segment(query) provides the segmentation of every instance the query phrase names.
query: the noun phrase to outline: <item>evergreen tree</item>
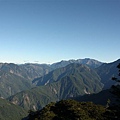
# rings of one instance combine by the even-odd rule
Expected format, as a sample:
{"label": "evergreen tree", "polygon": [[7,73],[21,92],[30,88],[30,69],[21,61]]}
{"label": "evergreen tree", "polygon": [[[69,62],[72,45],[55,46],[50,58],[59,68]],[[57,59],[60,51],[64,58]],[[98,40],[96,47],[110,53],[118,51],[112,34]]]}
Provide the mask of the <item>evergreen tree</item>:
{"label": "evergreen tree", "polygon": [[[120,79],[115,77],[112,77],[112,80],[115,80],[116,82],[120,82]],[[117,67],[119,70],[119,72],[118,76],[120,76],[120,62],[119,65]]]}
{"label": "evergreen tree", "polygon": [[[113,91],[113,95],[114,94],[118,97],[120,98],[120,85],[119,84],[116,86],[113,85],[112,87]],[[112,80],[114,80],[119,83],[120,83],[120,62],[117,67],[119,69],[118,72],[119,70],[118,77],[112,77]]]}
{"label": "evergreen tree", "polygon": [[[114,119],[119,120],[120,120],[120,85],[119,84],[115,86],[114,84],[111,88],[112,89],[112,93],[116,96],[116,105],[115,105],[108,108],[113,111],[114,115],[113,116]],[[120,63],[119,64],[117,67],[119,70],[119,72],[118,77],[112,77],[112,80],[114,80],[118,83],[120,83]]]}

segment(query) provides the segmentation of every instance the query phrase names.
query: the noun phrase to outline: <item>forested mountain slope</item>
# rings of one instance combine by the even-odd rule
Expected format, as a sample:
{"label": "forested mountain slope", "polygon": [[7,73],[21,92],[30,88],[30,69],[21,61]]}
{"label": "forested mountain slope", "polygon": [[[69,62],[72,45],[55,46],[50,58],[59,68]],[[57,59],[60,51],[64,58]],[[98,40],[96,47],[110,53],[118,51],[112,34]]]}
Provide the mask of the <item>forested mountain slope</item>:
{"label": "forested mountain slope", "polygon": [[15,94],[23,90],[29,89],[35,86],[35,84],[32,84],[32,82],[33,80],[43,76],[47,74],[51,71],[56,69],[57,68],[65,66],[71,63],[74,63],[85,64],[89,65],[93,67],[94,66],[99,66],[103,63],[96,61],[98,60],[88,59],[80,59],[76,60],[71,60],[65,61],[65,65],[63,61],[61,62],[55,63],[51,65],[47,64],[34,64],[30,63],[22,64],[18,65],[13,63],[0,63],[0,96],[4,97],[5,98]]}
{"label": "forested mountain slope", "polygon": [[100,66],[101,67],[96,68],[96,70],[101,79],[101,81],[104,85],[104,89],[107,89],[111,87],[111,85],[116,84],[116,82],[114,81],[112,81],[112,77],[119,75],[118,74],[118,69],[115,67],[120,63],[120,59],[117,59],[119,60],[109,63],[105,63]]}
{"label": "forested mountain slope", "polygon": [[[47,104],[52,101],[58,101],[62,99],[66,99],[70,97],[75,97],[75,96],[87,94],[94,93],[98,92],[102,90],[103,85],[100,81],[100,79],[96,72],[92,69],[87,66],[78,64],[71,64],[63,68],[59,68],[53,71],[46,75],[45,79],[43,80],[44,84],[43,83],[38,87],[25,91],[22,92],[10,97],[9,100],[15,104],[19,105],[27,109],[39,109],[46,105]],[[49,77],[50,76],[52,77]],[[46,83],[48,84],[45,84]]]}
{"label": "forested mountain slope", "polygon": [[4,99],[0,98],[0,120],[21,120],[23,118],[28,115],[27,111],[22,108],[11,103]]}
{"label": "forested mountain slope", "polygon": [[5,98],[15,94],[15,93],[19,92],[23,90],[29,89],[35,86],[32,84],[32,80],[37,77],[39,77],[43,75],[48,73],[50,69],[48,66],[44,65],[29,64],[19,65],[11,63],[0,63],[0,96],[1,96]]}

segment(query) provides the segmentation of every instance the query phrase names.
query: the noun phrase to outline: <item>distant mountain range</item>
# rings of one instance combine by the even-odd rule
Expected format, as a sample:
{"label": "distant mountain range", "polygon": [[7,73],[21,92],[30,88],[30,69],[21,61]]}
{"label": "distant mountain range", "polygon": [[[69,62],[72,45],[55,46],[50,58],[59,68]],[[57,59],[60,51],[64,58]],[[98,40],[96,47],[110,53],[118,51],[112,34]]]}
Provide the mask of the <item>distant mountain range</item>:
{"label": "distant mountain range", "polygon": [[96,61],[98,60],[88,59],[78,59],[80,60],[76,60],[62,61],[57,63],[51,64],[53,65],[43,64],[34,64],[30,63],[18,65],[13,63],[0,63],[0,96],[4,97],[5,98],[15,94],[21,91],[35,87],[35,85],[31,83],[34,79],[38,78],[47,74],[51,71],[57,69],[55,68],[64,67],[69,64],[72,63],[86,64],[92,67],[98,66],[102,64],[103,63]]}
{"label": "distant mountain range", "polygon": [[[85,82],[88,78],[90,81],[90,77],[93,76],[97,78],[101,83],[102,84],[103,82],[104,88],[105,89],[110,88],[111,85],[115,83],[115,82],[111,80],[111,76],[112,77],[117,73],[117,69],[116,67],[120,60],[118,60],[112,63],[103,63],[96,60],[86,58],[86,59],[71,60],[58,62],[51,65],[43,64],[30,64],[32,63],[26,64],[18,65],[11,63],[0,63],[0,96],[5,98],[15,94],[21,91],[29,89],[36,86],[43,85],[47,85],[48,83],[57,82],[62,79],[69,76],[70,74],[74,75],[77,79],[81,79],[81,75],[84,80]],[[87,72],[85,70],[84,76],[80,74],[82,73],[80,72],[78,73],[76,72],[77,70],[69,66],[74,66],[74,68],[76,63],[76,67],[79,64],[86,65],[86,69],[88,65],[88,68],[93,70],[97,73],[86,76]],[[82,70],[84,68],[83,66]],[[74,70],[75,72],[73,72]],[[77,76],[76,74],[77,73]],[[87,89],[86,90],[87,92]]]}
{"label": "distant mountain range", "polygon": [[[118,60],[112,63],[101,65],[101,66],[97,68],[93,68],[89,67],[86,65],[73,63],[61,68],[56,69],[41,77],[33,80],[34,81],[31,81],[39,87],[37,87],[28,91],[24,91],[15,95],[10,97],[9,100],[14,103],[20,105],[25,108],[28,109],[28,108],[31,109],[36,108],[34,109],[39,109],[51,101],[58,101],[62,99],[66,99],[72,97],[78,96],[79,95],[81,96],[85,94],[91,94],[99,92],[104,88],[106,87],[104,83],[108,83],[107,88],[110,88],[111,85],[115,83],[109,78],[111,78],[113,74],[117,73],[118,72],[113,69],[117,70],[116,67],[116,66],[120,61],[120,60]],[[25,94],[29,100],[29,104],[25,104],[28,102],[24,102],[26,98]],[[103,70],[102,70],[104,66],[108,66],[110,67],[105,67],[106,69],[103,73]],[[103,78],[107,77],[106,76],[110,79],[108,80]],[[111,74],[107,74],[110,72],[111,70]],[[103,76],[101,78],[101,75],[105,75]]]}
{"label": "distant mountain range", "polygon": [[[111,63],[104,63],[91,59],[86,58],[88,59],[71,60],[58,62],[51,65],[45,64],[33,64],[31,63],[19,65],[11,63],[0,63],[0,98],[0,102],[6,104],[4,103],[9,104],[9,102],[4,99],[1,99],[2,98],[8,98],[6,99],[13,103],[12,105],[14,110],[14,106],[13,104],[21,106],[18,111],[22,110],[21,117],[23,115],[22,114],[26,114],[26,110],[37,110],[42,108],[49,103],[59,101],[63,99],[67,99],[72,98],[78,100],[89,101],[93,101],[94,103],[101,104],[105,105],[107,99],[112,98],[111,95],[107,89],[111,87],[111,85],[113,85],[117,83],[111,80],[112,76],[117,76],[119,70],[115,67],[120,63],[120,59]],[[0,120],[4,120],[4,116],[7,114],[2,115],[0,114]],[[4,109],[0,109],[0,113],[5,112],[4,111]],[[10,110],[10,107],[6,108]],[[22,106],[24,109],[21,109]],[[106,89],[103,91],[101,90]],[[99,94],[94,94],[97,93]],[[17,112],[16,115],[18,114]],[[1,108],[1,104],[0,105]]]}
{"label": "distant mountain range", "polygon": [[75,63],[82,64],[90,66],[88,67],[96,68],[103,64],[102,62],[92,59],[88,58],[86,58],[84,59],[70,60],[67,61],[63,60],[59,62],[55,63],[52,64],[51,67],[52,68],[54,69],[67,66],[68,64]]}
{"label": "distant mountain range", "polygon": [[[22,92],[10,97],[9,100],[13,103],[17,104],[25,108],[33,109],[35,106],[35,109],[40,109],[41,106],[45,106],[47,100],[47,102],[49,102],[53,100],[56,101],[58,101],[62,99],[66,99],[70,97],[74,97],[80,95],[88,94],[92,93],[96,93],[102,90],[103,85],[100,81],[100,78],[96,72],[96,71],[89,67],[84,65],[78,64],[72,63],[74,64],[70,64],[65,67],[54,70],[49,73],[43,77],[42,77],[39,79],[37,79],[38,81],[37,85],[40,86],[33,89],[25,91]],[[25,101],[27,100],[28,102]]]}

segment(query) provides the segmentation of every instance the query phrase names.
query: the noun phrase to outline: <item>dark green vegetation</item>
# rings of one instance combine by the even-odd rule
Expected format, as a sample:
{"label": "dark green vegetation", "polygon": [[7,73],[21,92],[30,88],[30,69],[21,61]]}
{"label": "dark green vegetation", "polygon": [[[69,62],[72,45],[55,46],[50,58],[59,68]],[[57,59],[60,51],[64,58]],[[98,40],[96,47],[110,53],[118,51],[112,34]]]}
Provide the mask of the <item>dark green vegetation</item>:
{"label": "dark green vegetation", "polygon": [[[120,78],[114,77],[112,77],[112,81],[113,80],[117,82],[120,82]],[[120,62],[117,67],[119,70],[118,69],[119,73],[118,71],[118,77],[120,77]]]}
{"label": "dark green vegetation", "polygon": [[[120,85],[118,84],[119,85],[114,86],[116,85],[112,85],[111,89],[112,87],[112,89],[111,93],[115,95],[116,97],[116,103],[110,108],[115,111],[115,115],[118,116],[119,120],[120,118]],[[113,77],[112,80],[117,81],[115,82],[120,83],[120,62],[117,67],[118,69],[118,73],[117,77]]]}
{"label": "dark green vegetation", "polygon": [[116,103],[116,96],[110,92],[114,90],[111,88],[110,89],[104,90],[98,93],[90,94],[91,95],[78,96],[70,99],[73,99],[77,101],[82,102],[83,101],[88,102],[92,101],[94,104],[98,104],[106,106],[107,105],[107,101],[110,100],[110,105],[112,105]]}
{"label": "dark green vegetation", "polygon": [[91,102],[79,102],[72,100],[63,100],[61,101],[60,101],[56,103],[51,103],[46,106],[41,110],[34,112],[31,111],[28,117],[29,119],[27,120],[114,120],[115,116],[114,117],[114,112],[111,110],[107,109],[104,107],[100,105],[96,105]]}
{"label": "dark green vegetation", "polygon": [[96,72],[92,69],[87,66],[79,64],[71,64],[67,66],[62,68],[59,68],[51,72],[45,76],[41,78],[40,79],[38,83],[39,85],[43,85],[45,86],[40,86],[32,89],[30,90],[24,91],[9,98],[10,101],[27,109],[39,109],[41,108],[52,101],[58,101],[62,99],[66,99],[71,97],[75,97],[75,96],[87,94],[94,93],[98,92],[102,90],[103,85],[100,81],[100,79]]}
{"label": "dark green vegetation", "polygon": [[26,116],[29,114],[22,108],[11,103],[4,99],[0,98],[0,120],[20,120]]}

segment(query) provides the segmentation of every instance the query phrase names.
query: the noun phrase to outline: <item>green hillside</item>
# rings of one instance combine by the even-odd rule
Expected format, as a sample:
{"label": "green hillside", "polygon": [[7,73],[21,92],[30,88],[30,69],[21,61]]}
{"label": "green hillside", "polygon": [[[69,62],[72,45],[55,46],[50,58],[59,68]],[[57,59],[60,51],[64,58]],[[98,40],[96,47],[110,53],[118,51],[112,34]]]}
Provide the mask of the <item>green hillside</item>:
{"label": "green hillside", "polygon": [[1,71],[0,74],[1,78],[0,76],[0,96],[4,97],[5,98],[9,96],[14,95],[14,94],[23,90],[24,90],[28,89],[32,87],[32,84],[26,79],[21,76],[19,76],[15,74],[11,73],[7,73],[3,71]]}
{"label": "green hillside", "polygon": [[32,88],[34,86],[36,86],[32,84],[32,80],[37,77],[39,77],[48,73],[50,69],[49,66],[45,65],[33,64],[29,64],[19,65],[11,63],[0,63],[0,96],[1,96],[5,98],[15,94],[21,91]]}
{"label": "green hillside", "polygon": [[47,104],[51,102],[52,101],[54,101],[54,103],[57,99],[57,97],[51,89],[46,86],[40,86],[42,87],[37,87],[29,90],[23,91],[14,95],[14,96],[9,97],[8,100],[15,104],[20,106],[26,109],[27,110],[31,110],[29,109],[34,110],[41,109],[43,107]]}
{"label": "green hillside", "polygon": [[11,103],[4,99],[0,98],[0,120],[20,120],[26,116],[28,115],[27,111],[26,111],[22,108]]}
{"label": "green hillside", "polygon": [[62,78],[66,76],[72,75],[73,76],[77,78],[78,79],[83,78],[83,81],[87,79],[87,80],[91,82],[88,83],[93,82],[94,82],[94,80],[98,81],[100,85],[100,80],[101,80],[99,76],[94,69],[91,68],[85,65],[79,64],[72,63],[74,64],[70,64],[65,67],[59,68],[54,70],[50,72],[46,75],[42,77],[38,78],[33,81],[34,84],[35,82],[38,86],[41,85],[45,85],[49,83],[51,83],[57,81],[58,81]]}

